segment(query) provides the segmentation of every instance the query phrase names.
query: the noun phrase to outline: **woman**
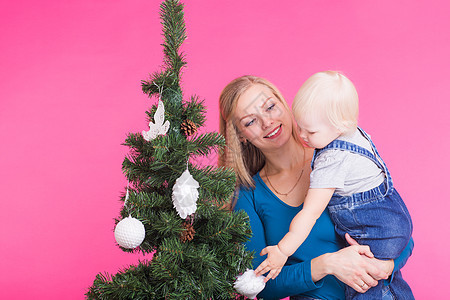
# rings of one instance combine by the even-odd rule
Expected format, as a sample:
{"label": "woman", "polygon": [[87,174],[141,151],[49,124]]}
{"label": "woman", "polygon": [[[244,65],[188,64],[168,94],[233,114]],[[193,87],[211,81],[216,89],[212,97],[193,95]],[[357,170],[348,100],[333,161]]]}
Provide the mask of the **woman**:
{"label": "woman", "polygon": [[[286,103],[279,91],[269,81],[253,76],[243,76],[234,80],[225,87],[220,96],[220,108],[221,112],[220,129],[227,141],[227,148],[220,161],[221,165],[231,167],[235,170],[239,187],[234,210],[244,210],[249,216],[253,236],[247,244],[248,250],[256,252],[253,262],[255,269],[265,258],[257,254],[268,245],[275,245],[288,231],[291,220],[301,209],[309,186],[310,164],[314,149],[304,147],[297,136],[297,127]],[[399,258],[394,261],[383,261],[366,257],[371,252],[367,246],[358,245],[348,236],[349,247],[337,236],[327,210],[325,210],[302,245],[288,260],[286,265],[276,279],[267,281],[266,287],[258,296],[267,299],[278,299],[293,295],[292,299],[344,299],[344,284],[348,285],[358,292],[363,293],[383,279],[402,267],[411,253],[413,246],[412,239]],[[388,284],[386,284],[383,299],[389,299],[390,293]],[[402,275],[398,271],[390,280],[395,280]]]}

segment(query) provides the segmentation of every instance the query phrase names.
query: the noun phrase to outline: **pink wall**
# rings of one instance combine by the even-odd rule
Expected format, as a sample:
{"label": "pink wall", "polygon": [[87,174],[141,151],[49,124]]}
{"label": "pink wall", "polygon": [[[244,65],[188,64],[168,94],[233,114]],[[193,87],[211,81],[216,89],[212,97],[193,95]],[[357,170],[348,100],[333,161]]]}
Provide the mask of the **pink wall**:
{"label": "pink wall", "polygon": [[[158,16],[159,1],[122,1],[3,1],[0,5],[0,136],[1,243],[0,299],[80,299],[99,271],[116,272],[120,267],[138,261],[138,256],[124,253],[116,247],[113,235],[113,220],[120,211],[119,196],[126,183],[121,171],[121,163],[127,149],[121,145],[128,131],[137,132],[147,128],[144,111],[152,103],[140,92],[140,80],[158,68],[162,61],[161,32]],[[220,1],[197,0],[187,1],[186,20],[189,37],[184,46],[188,61],[183,84],[187,95],[194,93],[206,98],[208,109],[208,130],[218,130],[217,97],[226,83],[238,75],[253,74],[266,77],[277,85],[290,102],[302,82],[314,72],[327,69],[341,69],[354,81],[360,93],[362,126],[371,133],[389,165],[398,189],[403,195],[414,220],[415,252],[403,272],[418,299],[442,299],[449,295],[446,275],[449,268],[448,249],[449,224],[447,212],[450,208],[448,190],[444,189],[449,167],[449,129],[450,5],[445,1],[307,1]]]}

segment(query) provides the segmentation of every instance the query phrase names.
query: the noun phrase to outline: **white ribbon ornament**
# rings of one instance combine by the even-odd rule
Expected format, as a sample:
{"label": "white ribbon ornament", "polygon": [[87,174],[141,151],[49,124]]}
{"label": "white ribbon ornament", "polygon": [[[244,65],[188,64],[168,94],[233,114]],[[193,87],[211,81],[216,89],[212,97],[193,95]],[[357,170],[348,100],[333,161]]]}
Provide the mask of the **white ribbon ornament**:
{"label": "white ribbon ornament", "polygon": [[173,188],[172,197],[173,204],[177,212],[182,219],[186,219],[187,216],[195,212],[197,208],[197,201],[199,194],[197,189],[199,188],[199,183],[192,177],[187,168],[177,180]]}

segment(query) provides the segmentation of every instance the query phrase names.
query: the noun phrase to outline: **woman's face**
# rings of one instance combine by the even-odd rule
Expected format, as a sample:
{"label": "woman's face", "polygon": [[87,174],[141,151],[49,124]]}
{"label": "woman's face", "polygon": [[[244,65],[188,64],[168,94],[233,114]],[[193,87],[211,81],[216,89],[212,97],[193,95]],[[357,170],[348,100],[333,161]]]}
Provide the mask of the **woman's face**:
{"label": "woman's face", "polygon": [[239,131],[240,140],[246,139],[262,151],[267,150],[273,150],[285,144],[292,136],[292,118],[290,113],[284,106],[275,96],[267,86],[255,84],[242,94],[238,101],[235,111],[234,117],[234,121]]}

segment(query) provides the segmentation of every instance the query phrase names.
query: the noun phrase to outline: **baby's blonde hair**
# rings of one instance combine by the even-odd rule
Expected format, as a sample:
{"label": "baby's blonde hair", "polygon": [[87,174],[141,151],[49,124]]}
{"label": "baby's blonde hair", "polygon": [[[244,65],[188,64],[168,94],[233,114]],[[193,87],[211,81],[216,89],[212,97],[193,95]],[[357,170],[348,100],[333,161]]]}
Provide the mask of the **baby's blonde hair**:
{"label": "baby's blonde hair", "polygon": [[292,106],[292,111],[297,121],[303,116],[311,114],[317,114],[321,111],[324,111],[326,116],[333,126],[334,126],[343,134],[356,130],[359,110],[358,105],[358,95],[356,89],[351,81],[341,73],[336,71],[326,71],[316,73],[306,80],[300,88],[294,99]]}

